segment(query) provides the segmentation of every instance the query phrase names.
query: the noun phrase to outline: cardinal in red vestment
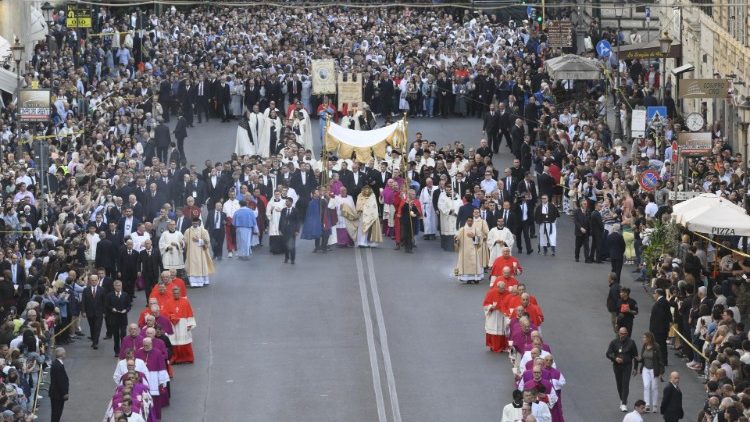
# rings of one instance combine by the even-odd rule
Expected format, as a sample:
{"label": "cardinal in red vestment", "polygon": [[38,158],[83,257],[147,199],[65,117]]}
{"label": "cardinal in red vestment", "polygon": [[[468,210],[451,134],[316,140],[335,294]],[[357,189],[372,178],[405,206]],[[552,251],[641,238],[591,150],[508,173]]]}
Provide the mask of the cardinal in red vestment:
{"label": "cardinal in red vestment", "polygon": [[483,306],[485,314],[485,339],[486,345],[493,352],[500,353],[507,349],[508,343],[506,334],[508,318],[507,319],[508,310],[506,306],[506,299],[508,294],[503,283],[498,283],[497,285],[488,289],[483,302]]}
{"label": "cardinal in red vestment", "polygon": [[188,299],[180,296],[180,292],[179,288],[175,286],[172,291],[173,295],[173,300],[162,310],[172,324],[173,330],[173,334],[168,336],[172,346],[172,356],[171,361],[173,364],[182,363],[194,363],[194,358],[192,344],[192,330],[196,325],[192,308]]}
{"label": "cardinal in red vestment", "polygon": [[504,247],[502,251],[502,255],[496,258],[492,266],[491,273],[490,272],[491,277],[499,277],[503,275],[503,267],[509,267],[512,271],[512,275],[516,276],[522,274],[523,269],[519,261],[514,257],[510,255],[510,248]]}

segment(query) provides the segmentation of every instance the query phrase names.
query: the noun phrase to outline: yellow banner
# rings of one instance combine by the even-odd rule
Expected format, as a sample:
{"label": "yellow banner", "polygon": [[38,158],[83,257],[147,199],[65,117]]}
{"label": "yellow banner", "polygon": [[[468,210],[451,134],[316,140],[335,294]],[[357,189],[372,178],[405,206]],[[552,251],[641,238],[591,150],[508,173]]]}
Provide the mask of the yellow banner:
{"label": "yellow banner", "polygon": [[359,73],[355,74],[348,74],[345,81],[345,74],[338,74],[338,108],[340,111],[345,103],[350,105],[354,104],[358,104],[363,101],[362,94],[362,75]]}

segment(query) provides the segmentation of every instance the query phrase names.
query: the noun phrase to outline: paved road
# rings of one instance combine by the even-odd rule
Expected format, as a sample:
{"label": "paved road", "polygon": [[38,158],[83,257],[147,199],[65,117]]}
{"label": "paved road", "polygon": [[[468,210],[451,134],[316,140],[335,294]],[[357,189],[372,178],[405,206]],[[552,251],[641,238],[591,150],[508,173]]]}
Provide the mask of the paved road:
{"label": "paved road", "polygon": [[[208,288],[188,291],[199,324],[194,332],[196,364],[176,366],[171,406],[165,410],[164,420],[205,421],[466,421],[496,421],[513,388],[508,358],[485,351],[481,302],[488,284],[465,286],[451,278],[454,254],[441,251],[437,242],[420,240],[414,256],[394,251],[391,242],[372,250],[336,250],[324,256],[311,254],[312,243],[299,241],[297,265],[291,266],[262,249],[248,262],[224,259]],[[547,318],[542,332],[568,382],[563,394],[567,421],[616,421],[622,419],[610,366],[603,354],[612,335],[605,307],[607,264],[580,264],[573,262],[571,221],[565,216],[559,226],[558,257],[520,256],[526,271],[522,279],[537,296]],[[65,421],[95,421],[101,417],[114,387],[111,377],[115,362],[108,341],[96,352],[83,340],[70,347],[66,365],[71,376],[71,399],[65,410]],[[192,129],[187,142],[188,159],[201,167],[204,159],[226,159],[234,149],[235,123],[213,123]],[[481,136],[479,120],[413,120],[409,129],[442,144],[460,138],[471,144]],[[636,321],[636,334],[647,329],[650,299],[627,272],[624,284],[634,288],[634,297],[642,307]],[[702,388],[693,376],[683,376],[686,415],[695,415],[699,404]],[[631,403],[642,396],[642,383],[638,378],[631,383]],[[671,365],[685,375],[689,371],[673,356]],[[505,166],[509,160],[507,152],[495,161]],[[142,292],[135,302],[140,308],[145,302]],[[47,418],[46,400],[41,419]],[[659,420],[654,414],[646,420]]]}

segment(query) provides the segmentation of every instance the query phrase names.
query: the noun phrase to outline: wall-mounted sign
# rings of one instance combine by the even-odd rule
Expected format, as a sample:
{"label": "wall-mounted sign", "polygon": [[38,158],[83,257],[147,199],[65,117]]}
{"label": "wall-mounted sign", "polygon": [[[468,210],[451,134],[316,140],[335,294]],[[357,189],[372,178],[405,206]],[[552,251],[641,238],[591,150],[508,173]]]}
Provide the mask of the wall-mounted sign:
{"label": "wall-mounted sign", "polygon": [[684,99],[695,98],[726,98],[730,87],[730,81],[727,79],[681,79],[679,89],[678,98]]}

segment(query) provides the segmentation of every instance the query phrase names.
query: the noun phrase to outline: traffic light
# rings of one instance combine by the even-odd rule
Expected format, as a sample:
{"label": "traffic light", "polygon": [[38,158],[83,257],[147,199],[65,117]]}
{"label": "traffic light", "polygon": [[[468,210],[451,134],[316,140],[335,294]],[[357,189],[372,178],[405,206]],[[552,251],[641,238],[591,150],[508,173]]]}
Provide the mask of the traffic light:
{"label": "traffic light", "polygon": [[534,8],[534,12],[535,20],[539,23],[541,24],[543,21],[543,10],[541,6],[535,6]]}

